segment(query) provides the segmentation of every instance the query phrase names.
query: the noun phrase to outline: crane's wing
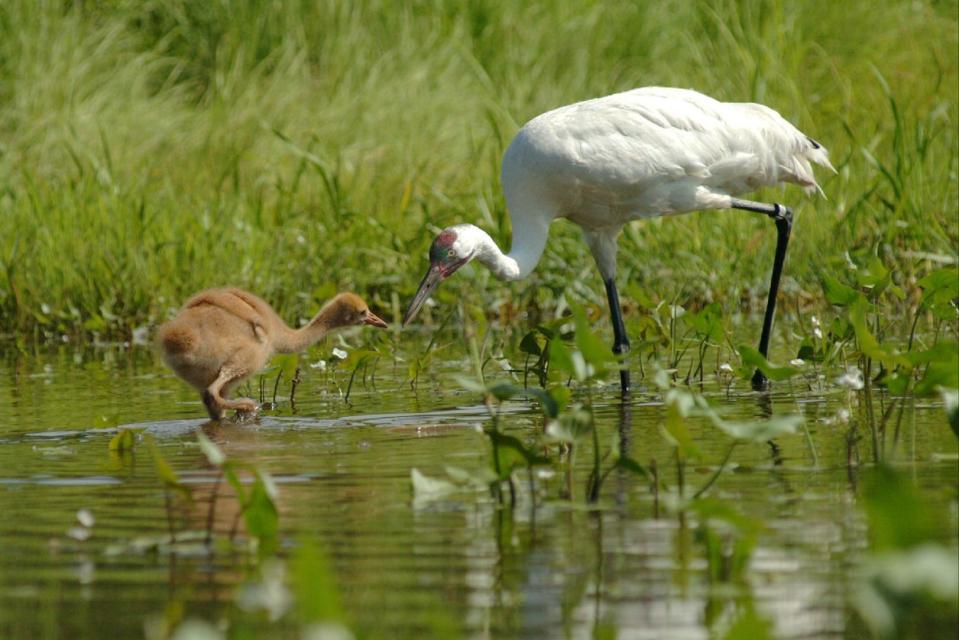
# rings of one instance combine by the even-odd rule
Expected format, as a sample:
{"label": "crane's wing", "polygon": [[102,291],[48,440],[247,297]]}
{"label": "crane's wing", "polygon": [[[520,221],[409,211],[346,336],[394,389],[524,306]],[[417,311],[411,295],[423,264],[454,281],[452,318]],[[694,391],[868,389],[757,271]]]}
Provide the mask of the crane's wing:
{"label": "crane's wing", "polygon": [[531,171],[538,173],[538,181],[549,184],[548,191],[567,209],[559,215],[589,214],[589,209],[645,212],[654,215],[706,207],[702,193],[737,194],[785,181],[817,189],[809,161],[829,166],[826,151],[769,108],[754,104],[722,103],[695,91],[655,87],[644,88],[571,105],[540,115],[522,129],[504,159],[504,189],[509,181],[529,181]]}

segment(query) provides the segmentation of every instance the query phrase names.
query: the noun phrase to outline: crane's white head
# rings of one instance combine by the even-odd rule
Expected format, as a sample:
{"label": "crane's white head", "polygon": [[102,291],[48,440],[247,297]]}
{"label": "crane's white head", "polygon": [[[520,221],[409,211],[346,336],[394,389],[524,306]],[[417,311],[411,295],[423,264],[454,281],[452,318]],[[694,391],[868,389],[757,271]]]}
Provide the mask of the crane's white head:
{"label": "crane's white head", "polygon": [[429,251],[430,266],[404,316],[403,324],[408,323],[415,315],[439,284],[475,257],[482,246],[483,236],[487,237],[485,233],[473,225],[462,224],[445,228],[434,240]]}

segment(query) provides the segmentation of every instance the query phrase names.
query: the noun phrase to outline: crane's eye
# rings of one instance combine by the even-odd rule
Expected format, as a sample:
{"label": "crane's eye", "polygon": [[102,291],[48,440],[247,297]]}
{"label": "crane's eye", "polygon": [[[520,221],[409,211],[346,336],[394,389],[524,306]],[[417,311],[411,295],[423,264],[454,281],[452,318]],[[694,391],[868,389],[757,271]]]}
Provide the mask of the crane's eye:
{"label": "crane's eye", "polygon": [[455,251],[451,249],[447,252],[447,256],[451,258],[455,256]]}

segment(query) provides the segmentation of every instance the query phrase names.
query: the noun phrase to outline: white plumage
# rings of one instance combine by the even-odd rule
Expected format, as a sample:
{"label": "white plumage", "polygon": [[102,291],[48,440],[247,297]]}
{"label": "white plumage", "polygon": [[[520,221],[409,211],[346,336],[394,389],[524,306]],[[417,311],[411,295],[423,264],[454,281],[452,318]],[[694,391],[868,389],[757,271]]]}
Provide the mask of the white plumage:
{"label": "white plumage", "polygon": [[[627,347],[615,290],[616,239],[623,225],[632,220],[706,209],[740,208],[764,213],[778,220],[791,215],[785,207],[735,200],[736,195],[784,182],[799,184],[809,193],[819,189],[810,163],[831,167],[826,149],[764,105],[749,103],[724,103],[692,90],[647,87],[560,107],[530,120],[516,135],[502,158],[502,183],[513,226],[513,243],[509,254],[504,255],[486,233],[473,225],[456,225],[439,234],[430,251],[431,268],[406,314],[409,320],[429,294],[445,278],[474,257],[503,279],[521,279],[529,274],[542,256],[551,221],[564,216],[580,226],[606,283],[619,346]],[[783,257],[789,232],[780,230]],[[778,284],[778,274],[775,268],[770,303]]]}

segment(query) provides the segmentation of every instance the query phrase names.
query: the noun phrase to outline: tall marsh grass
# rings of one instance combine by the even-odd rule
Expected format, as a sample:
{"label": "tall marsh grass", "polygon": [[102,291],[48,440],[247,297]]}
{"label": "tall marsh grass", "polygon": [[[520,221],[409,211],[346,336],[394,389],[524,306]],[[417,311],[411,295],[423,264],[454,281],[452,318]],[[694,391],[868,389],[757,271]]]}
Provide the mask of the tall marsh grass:
{"label": "tall marsh grass", "polygon": [[[636,3],[563,1],[520,3],[499,0],[386,2],[125,0],[76,2],[8,0],[0,4],[0,330],[25,342],[123,336],[162,319],[194,289],[228,283],[255,289],[291,318],[306,316],[335,289],[356,288],[382,309],[395,310],[411,294],[425,265],[426,248],[437,228],[461,219],[482,225],[508,247],[509,225],[499,185],[499,159],[516,128],[539,112],[580,99],[651,84],[693,87],[724,100],[761,100],[828,146],[839,175],[820,174],[828,198],[807,200],[797,188],[764,195],[796,206],[799,217],[787,265],[786,310],[819,299],[821,273],[846,268],[846,250],[879,251],[907,285],[934,262],[955,261],[957,252],[957,92],[957,6],[955,2],[794,2],[763,0]],[[726,311],[758,309],[764,295],[775,235],[769,221],[740,213],[707,213],[633,224],[623,236],[621,278],[637,296],[687,302],[723,300]],[[548,253],[529,284],[493,286],[484,270],[469,270],[446,285],[445,297],[472,291],[471,300],[493,310],[511,299],[514,307],[551,310],[561,294],[601,303],[602,287],[574,226],[555,224]]]}

